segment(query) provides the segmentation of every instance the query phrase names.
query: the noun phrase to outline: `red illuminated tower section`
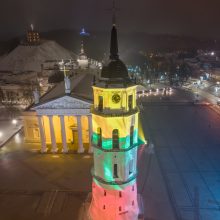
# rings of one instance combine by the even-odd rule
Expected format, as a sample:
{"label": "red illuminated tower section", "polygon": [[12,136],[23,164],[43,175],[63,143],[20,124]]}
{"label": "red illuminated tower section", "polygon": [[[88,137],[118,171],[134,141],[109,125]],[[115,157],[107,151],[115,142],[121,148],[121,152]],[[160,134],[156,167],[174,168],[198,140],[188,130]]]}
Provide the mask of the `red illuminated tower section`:
{"label": "red illuminated tower section", "polygon": [[136,167],[137,159],[138,137],[138,118],[139,112],[136,103],[136,85],[131,82],[129,78],[127,69],[124,63],[119,59],[118,52],[117,30],[115,23],[115,19],[113,19],[113,25],[111,35],[110,57],[108,62],[103,68],[99,80],[93,85],[94,99],[94,104],[91,110],[93,123],[93,135],[94,161],[92,193],[92,201],[89,210],[89,217],[93,220],[120,220],[129,219],[133,220],[138,219],[139,208],[138,207],[136,179],[137,171]]}

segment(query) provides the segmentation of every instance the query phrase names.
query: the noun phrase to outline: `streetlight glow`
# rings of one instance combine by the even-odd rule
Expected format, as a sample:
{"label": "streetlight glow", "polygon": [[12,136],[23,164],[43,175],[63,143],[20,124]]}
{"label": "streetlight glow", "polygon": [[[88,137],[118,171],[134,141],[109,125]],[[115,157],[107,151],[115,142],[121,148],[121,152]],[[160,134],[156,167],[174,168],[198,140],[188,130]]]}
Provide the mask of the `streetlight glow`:
{"label": "streetlight glow", "polygon": [[12,122],[12,124],[16,125],[17,124],[17,120],[15,119],[13,119]]}

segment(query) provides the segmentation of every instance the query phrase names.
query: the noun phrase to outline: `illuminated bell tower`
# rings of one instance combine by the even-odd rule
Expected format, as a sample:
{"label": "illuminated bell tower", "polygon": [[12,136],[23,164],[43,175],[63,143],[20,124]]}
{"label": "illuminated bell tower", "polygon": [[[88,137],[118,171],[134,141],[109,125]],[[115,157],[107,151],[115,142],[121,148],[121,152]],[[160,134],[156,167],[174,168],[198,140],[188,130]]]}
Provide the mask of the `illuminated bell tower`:
{"label": "illuminated bell tower", "polygon": [[118,52],[117,29],[113,19],[113,25],[111,35],[110,56],[108,64],[103,67],[100,78],[93,86],[94,98],[94,104],[91,110],[92,115],[93,127],[94,166],[93,172],[92,201],[89,210],[90,219],[95,220],[120,220],[129,219],[133,220],[138,219],[139,208],[138,207],[136,179],[137,173],[136,165],[137,161],[138,135],[138,118],[139,112],[136,103],[136,85],[131,82],[129,78],[127,69],[124,63],[119,59]]}

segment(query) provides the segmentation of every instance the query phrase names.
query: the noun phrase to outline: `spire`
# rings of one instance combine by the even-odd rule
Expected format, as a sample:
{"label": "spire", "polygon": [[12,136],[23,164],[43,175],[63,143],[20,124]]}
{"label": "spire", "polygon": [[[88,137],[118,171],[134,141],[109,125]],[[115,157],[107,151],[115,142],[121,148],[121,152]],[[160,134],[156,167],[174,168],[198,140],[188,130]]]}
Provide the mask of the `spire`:
{"label": "spire", "polygon": [[29,26],[31,27],[31,31],[34,31],[34,25],[32,24]]}
{"label": "spire", "polygon": [[112,12],[113,10],[112,25],[111,37],[110,52],[110,59],[113,60],[117,60],[119,58],[118,53],[118,42],[117,37],[116,20],[116,10],[117,10],[115,6],[115,0],[113,0],[113,7]]}

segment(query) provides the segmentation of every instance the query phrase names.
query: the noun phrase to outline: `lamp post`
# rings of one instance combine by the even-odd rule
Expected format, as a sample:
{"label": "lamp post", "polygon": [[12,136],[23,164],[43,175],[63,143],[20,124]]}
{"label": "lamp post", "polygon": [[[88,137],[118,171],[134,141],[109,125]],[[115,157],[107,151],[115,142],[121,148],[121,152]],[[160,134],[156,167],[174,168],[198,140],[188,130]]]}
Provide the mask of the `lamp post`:
{"label": "lamp post", "polygon": [[14,120],[13,118],[12,123],[15,127],[16,129],[17,123],[18,122],[15,118]]}

